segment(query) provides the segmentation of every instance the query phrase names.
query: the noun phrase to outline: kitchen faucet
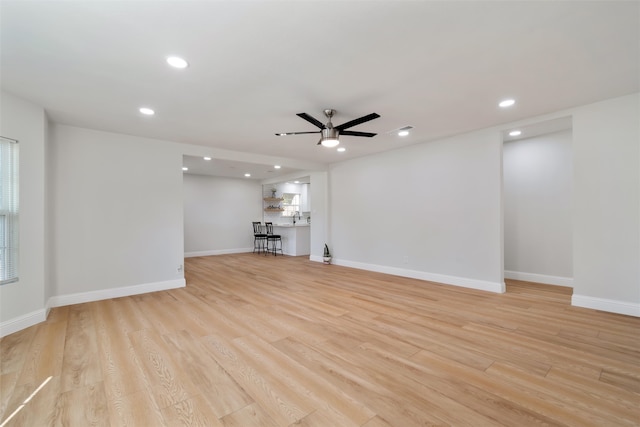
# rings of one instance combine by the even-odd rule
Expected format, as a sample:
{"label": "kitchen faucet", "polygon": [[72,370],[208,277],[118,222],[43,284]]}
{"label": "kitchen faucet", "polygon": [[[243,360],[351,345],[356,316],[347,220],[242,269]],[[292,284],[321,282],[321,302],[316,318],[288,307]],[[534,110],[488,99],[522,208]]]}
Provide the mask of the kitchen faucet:
{"label": "kitchen faucet", "polygon": [[296,213],[298,216],[299,221],[301,218],[300,213],[299,211],[295,211],[293,217],[293,223],[295,226],[296,222]]}

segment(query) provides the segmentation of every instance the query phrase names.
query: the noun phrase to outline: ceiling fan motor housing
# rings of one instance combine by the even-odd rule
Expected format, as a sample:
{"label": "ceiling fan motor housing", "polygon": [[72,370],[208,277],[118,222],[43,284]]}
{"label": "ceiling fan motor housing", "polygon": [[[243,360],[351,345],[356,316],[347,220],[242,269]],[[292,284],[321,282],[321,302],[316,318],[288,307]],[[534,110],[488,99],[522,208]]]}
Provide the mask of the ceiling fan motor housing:
{"label": "ceiling fan motor housing", "polygon": [[335,113],[336,111],[332,109],[326,109],[325,108],[324,113],[329,119],[330,120]]}
{"label": "ceiling fan motor housing", "polygon": [[322,138],[325,139],[338,139],[339,135],[339,131],[336,129],[332,127],[328,127],[324,129],[322,129]]}

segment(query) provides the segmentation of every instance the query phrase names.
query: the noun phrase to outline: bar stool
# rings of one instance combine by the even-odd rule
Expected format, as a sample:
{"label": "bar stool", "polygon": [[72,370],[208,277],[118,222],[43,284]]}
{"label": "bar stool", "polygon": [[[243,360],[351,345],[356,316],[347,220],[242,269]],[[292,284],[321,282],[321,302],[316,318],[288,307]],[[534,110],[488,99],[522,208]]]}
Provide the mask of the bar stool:
{"label": "bar stool", "polygon": [[[276,257],[277,253],[277,250],[279,250],[283,256],[281,235],[273,234],[273,226],[272,222],[265,222],[266,229],[267,243],[267,252],[271,251]],[[269,249],[269,242],[273,243],[271,249]],[[280,248],[277,247],[277,242],[281,243],[280,244]],[[265,254],[266,256],[266,251]]]}
{"label": "bar stool", "polygon": [[253,252],[255,253],[257,248],[258,253],[265,251],[266,255],[267,234],[262,232],[262,226],[260,222],[252,222],[254,234],[254,248]]}

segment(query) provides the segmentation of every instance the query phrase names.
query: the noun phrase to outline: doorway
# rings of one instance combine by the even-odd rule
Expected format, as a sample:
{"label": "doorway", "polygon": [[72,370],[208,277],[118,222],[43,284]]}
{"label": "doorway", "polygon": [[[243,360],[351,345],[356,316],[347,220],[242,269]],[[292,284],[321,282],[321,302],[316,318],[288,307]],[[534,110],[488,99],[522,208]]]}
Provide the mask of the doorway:
{"label": "doorway", "polygon": [[573,270],[572,195],[573,181],[571,116],[507,130],[503,133],[503,184],[504,206],[504,278],[561,286],[573,287]]}

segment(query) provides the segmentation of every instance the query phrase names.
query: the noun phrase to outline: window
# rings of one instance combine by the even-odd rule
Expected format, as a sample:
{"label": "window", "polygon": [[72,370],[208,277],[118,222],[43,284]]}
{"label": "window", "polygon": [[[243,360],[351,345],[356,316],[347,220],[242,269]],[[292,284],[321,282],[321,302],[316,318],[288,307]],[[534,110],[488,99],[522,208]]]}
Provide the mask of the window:
{"label": "window", "polygon": [[284,209],[283,216],[293,216],[296,212],[300,212],[300,194],[294,193],[283,193],[283,202],[282,206]]}
{"label": "window", "polygon": [[18,279],[18,225],[18,141],[9,138],[0,137],[0,285],[17,281]]}

